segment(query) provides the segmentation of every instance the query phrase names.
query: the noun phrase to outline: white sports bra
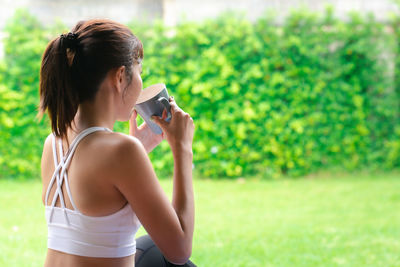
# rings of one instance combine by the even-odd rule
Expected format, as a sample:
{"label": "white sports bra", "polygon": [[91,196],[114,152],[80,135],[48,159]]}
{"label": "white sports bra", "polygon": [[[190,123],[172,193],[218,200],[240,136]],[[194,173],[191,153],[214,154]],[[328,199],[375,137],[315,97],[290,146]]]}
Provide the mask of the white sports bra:
{"label": "white sports bra", "polygon": [[[55,170],[47,189],[45,200],[45,214],[48,227],[48,248],[70,254],[89,257],[114,258],[129,256],[136,253],[136,246],[135,235],[141,224],[129,204],[125,205],[122,209],[110,215],[98,217],[87,216],[81,213],[77,208],[73,200],[68,183],[67,170],[77,146],[84,137],[96,131],[111,131],[110,129],[101,127],[91,127],[81,132],[73,141],[65,156],[63,154],[62,145],[62,141],[59,139],[59,148],[60,162],[57,162],[56,136],[53,135],[52,145]],[[74,210],[66,208],[62,191],[62,186],[64,180],[67,193]],[[55,181],[57,188],[50,206],[48,202],[49,193]],[[59,196],[61,207],[56,207],[55,204]]]}

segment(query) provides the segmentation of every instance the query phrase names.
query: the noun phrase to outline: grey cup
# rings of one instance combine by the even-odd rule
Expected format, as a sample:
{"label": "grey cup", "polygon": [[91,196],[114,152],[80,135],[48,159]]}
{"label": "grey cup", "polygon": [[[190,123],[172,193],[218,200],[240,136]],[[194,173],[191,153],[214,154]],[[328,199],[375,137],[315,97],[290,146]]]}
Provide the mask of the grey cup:
{"label": "grey cup", "polygon": [[148,125],[152,131],[156,134],[162,134],[162,129],[158,125],[151,120],[151,116],[157,116],[161,117],[164,109],[166,109],[168,114],[167,115],[166,121],[170,121],[171,117],[169,99],[168,91],[167,90],[165,84],[154,84],[144,89],[138,99],[135,105],[135,108],[139,114]]}

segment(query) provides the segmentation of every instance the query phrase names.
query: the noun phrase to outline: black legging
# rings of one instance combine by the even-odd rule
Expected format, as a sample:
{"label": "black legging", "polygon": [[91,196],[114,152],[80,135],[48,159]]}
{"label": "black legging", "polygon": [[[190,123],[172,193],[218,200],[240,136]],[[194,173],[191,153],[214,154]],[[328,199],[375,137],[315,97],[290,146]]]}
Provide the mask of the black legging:
{"label": "black legging", "polygon": [[159,249],[152,240],[149,235],[144,235],[146,236],[142,236],[136,240],[136,248],[135,263],[135,267],[173,267],[177,266],[188,267],[197,267],[189,260],[186,264],[182,265],[176,265],[167,261]]}

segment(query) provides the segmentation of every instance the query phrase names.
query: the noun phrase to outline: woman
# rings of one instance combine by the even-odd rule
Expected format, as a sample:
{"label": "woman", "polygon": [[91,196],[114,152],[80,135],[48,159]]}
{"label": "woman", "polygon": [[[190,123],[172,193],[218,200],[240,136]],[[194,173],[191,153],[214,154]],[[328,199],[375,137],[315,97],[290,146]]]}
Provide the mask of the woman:
{"label": "woman", "polygon": [[[192,180],[192,142],[194,130],[193,120],[170,99],[172,119],[168,122],[159,117],[152,117],[163,130],[163,135],[154,135],[145,124],[137,128],[136,115],[133,107],[142,89],[141,64],[143,57],[142,44],[126,26],[107,20],[91,20],[78,23],[70,33],[61,35],[50,42],[42,58],[40,88],[40,115],[48,111],[53,133],[48,136],[44,144],[42,160],[43,201],[45,205],[48,228],[48,248],[45,266],[116,266],[133,266],[136,249],[135,233],[142,224],[151,237],[139,238],[138,245],[137,266],[168,266],[175,264],[195,266],[188,260],[191,254],[194,225],[194,202]],[[164,139],[168,141],[174,157],[173,199],[171,204],[159,183],[147,154]],[[111,131],[116,120],[130,120],[130,136]]]}

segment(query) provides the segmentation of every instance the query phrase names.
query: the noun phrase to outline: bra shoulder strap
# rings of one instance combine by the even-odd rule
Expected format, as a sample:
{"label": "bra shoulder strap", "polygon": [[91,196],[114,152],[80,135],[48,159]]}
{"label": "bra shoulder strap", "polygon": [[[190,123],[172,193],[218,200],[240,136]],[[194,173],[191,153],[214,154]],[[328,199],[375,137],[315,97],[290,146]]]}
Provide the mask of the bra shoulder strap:
{"label": "bra shoulder strap", "polygon": [[78,211],[72,197],[68,182],[67,173],[67,169],[72,159],[74,153],[79,143],[83,138],[92,133],[98,131],[106,131],[113,132],[109,129],[104,127],[90,127],[79,133],[77,137],[73,141],[70,146],[70,147],[65,156],[63,155],[62,142],[60,138],[59,143],[59,150],[60,162],[57,161],[57,157],[56,138],[54,134],[53,135],[52,143],[53,153],[53,157],[55,168],[53,175],[49,183],[46,193],[45,201],[45,205],[48,206],[48,201],[49,193],[55,181],[57,181],[57,188],[52,201],[51,207],[54,207],[56,202],[57,198],[60,197],[61,208],[65,209],[64,197],[62,193],[62,186],[64,179],[66,183],[66,188],[68,196],[74,209]]}

